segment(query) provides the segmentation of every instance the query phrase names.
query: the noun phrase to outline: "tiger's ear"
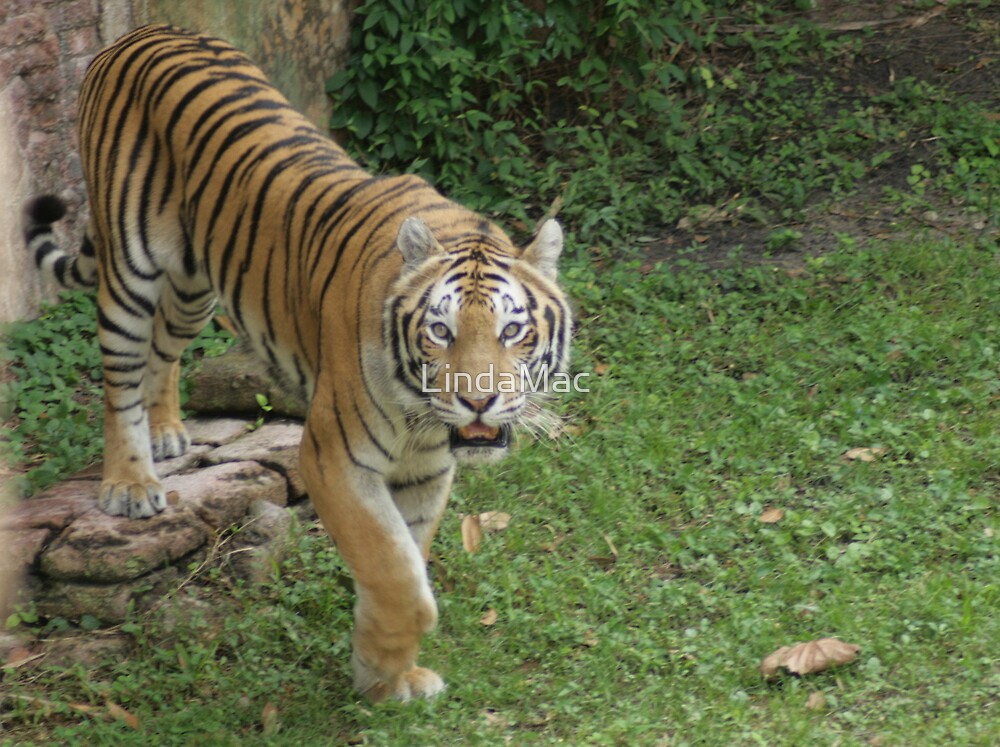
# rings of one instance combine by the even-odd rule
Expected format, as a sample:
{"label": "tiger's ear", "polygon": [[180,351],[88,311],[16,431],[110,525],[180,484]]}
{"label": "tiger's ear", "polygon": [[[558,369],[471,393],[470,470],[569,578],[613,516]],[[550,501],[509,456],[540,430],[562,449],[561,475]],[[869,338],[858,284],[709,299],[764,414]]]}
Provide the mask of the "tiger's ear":
{"label": "tiger's ear", "polygon": [[412,216],[405,219],[400,226],[396,241],[396,245],[403,257],[406,267],[410,269],[416,269],[425,260],[432,255],[444,251],[434,237],[426,223],[419,217]]}
{"label": "tiger's ear", "polygon": [[522,259],[533,265],[549,279],[555,280],[557,275],[557,263],[563,247],[563,232],[558,222],[550,218],[543,223],[533,241],[523,252]]}

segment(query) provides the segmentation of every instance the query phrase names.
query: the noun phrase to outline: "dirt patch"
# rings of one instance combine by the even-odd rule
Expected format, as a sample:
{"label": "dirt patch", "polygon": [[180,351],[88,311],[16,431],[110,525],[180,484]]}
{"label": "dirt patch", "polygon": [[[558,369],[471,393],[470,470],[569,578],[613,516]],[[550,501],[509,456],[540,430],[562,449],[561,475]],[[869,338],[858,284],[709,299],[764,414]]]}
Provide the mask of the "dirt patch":
{"label": "dirt patch", "polygon": [[[912,2],[874,2],[846,3],[821,0],[805,17],[836,35],[849,35],[860,40],[856,56],[831,69],[800,68],[797,72],[804,91],[824,79],[833,80],[842,97],[831,101],[831,106],[842,106],[844,102],[858,102],[891,92],[898,81],[908,78],[931,84],[960,99],[971,99],[1000,112],[1000,6],[951,8],[942,5],[922,9]],[[802,218],[791,223],[751,224],[738,214],[728,215],[725,208],[702,221],[688,219],[662,229],[642,247],[646,265],[662,260],[673,264],[684,258],[714,269],[737,265],[764,264],[790,268],[802,267],[806,258],[830,251],[846,237],[860,245],[873,238],[886,238],[902,228],[927,229],[949,235],[992,230],[985,219],[965,214],[943,196],[934,200],[936,208],[917,215],[900,215],[896,205],[886,199],[887,189],[906,191],[913,164],[933,164],[933,138],[916,136],[909,145],[860,179],[851,195],[835,199],[829,194],[814,194]]]}

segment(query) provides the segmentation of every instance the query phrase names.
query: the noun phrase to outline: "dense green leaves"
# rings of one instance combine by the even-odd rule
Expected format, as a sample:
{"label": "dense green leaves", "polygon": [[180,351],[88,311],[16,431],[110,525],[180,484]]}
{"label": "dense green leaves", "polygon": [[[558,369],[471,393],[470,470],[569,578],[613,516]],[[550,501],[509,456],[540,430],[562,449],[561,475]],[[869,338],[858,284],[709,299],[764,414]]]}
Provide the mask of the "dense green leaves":
{"label": "dense green leaves", "polygon": [[[62,292],[60,304],[44,307],[38,320],[12,324],[2,330],[3,336],[0,340],[0,362],[9,364],[13,379],[0,385],[0,418],[12,418],[16,425],[0,443],[0,456],[29,467],[21,479],[19,493],[29,494],[71,475],[99,458],[103,449],[101,414],[101,359],[97,342],[95,297],[91,292]],[[185,351],[182,361],[187,366],[196,356],[220,354],[231,342],[231,336],[210,324]],[[182,395],[187,384],[182,383]]]}
{"label": "dense green leaves", "polygon": [[[358,6],[350,62],[327,83],[335,104],[331,125],[350,150],[375,170],[418,171],[455,199],[525,228],[558,202],[573,239],[612,246],[683,218],[691,205],[726,205],[733,215],[770,223],[797,220],[817,194],[840,196],[886,164],[911,158],[913,149],[939,140],[941,169],[929,171],[925,188],[942,185],[960,200],[988,207],[988,190],[998,179],[990,165],[1000,142],[1000,122],[974,107],[955,107],[952,97],[906,78],[873,92],[854,83],[859,36],[832,37],[780,11],[782,4],[733,3],[713,0],[530,3],[524,0],[393,4],[373,0]],[[901,194],[905,209],[920,206]]]}

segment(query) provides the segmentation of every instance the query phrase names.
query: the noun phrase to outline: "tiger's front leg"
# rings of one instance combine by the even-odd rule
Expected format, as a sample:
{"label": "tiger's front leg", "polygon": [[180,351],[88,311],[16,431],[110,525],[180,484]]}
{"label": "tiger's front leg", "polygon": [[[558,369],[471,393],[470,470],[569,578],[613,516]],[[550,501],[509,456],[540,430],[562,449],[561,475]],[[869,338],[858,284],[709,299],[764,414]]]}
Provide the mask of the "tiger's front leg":
{"label": "tiger's front leg", "polygon": [[383,476],[356,461],[334,428],[324,427],[312,413],[306,425],[300,453],[301,473],[318,514],[353,574],[357,596],[352,657],[355,688],[375,701],[386,699],[408,700],[433,697],[444,689],[444,682],[434,671],[416,665],[421,638],[436,626],[437,608],[426,572],[424,553],[392,498]]}

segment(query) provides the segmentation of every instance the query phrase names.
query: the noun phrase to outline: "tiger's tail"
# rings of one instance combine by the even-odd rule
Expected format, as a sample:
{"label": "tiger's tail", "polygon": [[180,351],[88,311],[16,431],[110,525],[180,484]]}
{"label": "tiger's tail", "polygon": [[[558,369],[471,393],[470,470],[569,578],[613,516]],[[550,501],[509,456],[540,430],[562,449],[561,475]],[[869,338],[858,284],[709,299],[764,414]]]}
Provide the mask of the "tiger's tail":
{"label": "tiger's tail", "polygon": [[58,245],[51,225],[66,215],[66,206],[63,200],[53,195],[43,195],[34,198],[28,202],[25,209],[26,219],[24,234],[28,249],[33,252],[36,264],[44,274],[54,277],[62,286],[72,289],[94,288],[97,284],[97,268],[94,247],[88,236],[84,237],[79,255],[71,255]]}

